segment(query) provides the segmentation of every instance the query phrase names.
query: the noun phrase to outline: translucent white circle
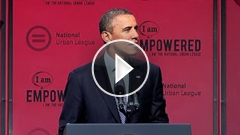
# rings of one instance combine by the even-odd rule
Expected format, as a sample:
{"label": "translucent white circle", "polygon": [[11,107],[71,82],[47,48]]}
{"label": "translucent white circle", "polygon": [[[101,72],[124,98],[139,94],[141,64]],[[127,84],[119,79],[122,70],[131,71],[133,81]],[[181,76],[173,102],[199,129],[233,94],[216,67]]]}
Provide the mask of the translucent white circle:
{"label": "translucent white circle", "polygon": [[[133,42],[128,40],[123,39],[119,39],[117,40],[111,41],[105,44],[98,50],[93,59],[92,64],[92,74],[94,81],[100,90],[101,90],[105,93],[111,96],[116,97],[125,97],[130,96],[140,90],[146,82],[149,74],[149,61],[147,56],[145,52],[140,46]],[[95,77],[94,68],[95,61],[98,55],[102,50],[103,49],[109,45],[116,42],[120,42],[118,41],[123,42],[127,42],[132,44],[136,46],[141,50],[144,55],[147,62],[147,73],[143,82],[137,89],[130,93],[122,95],[118,95],[110,93],[102,88],[98,83]]]}

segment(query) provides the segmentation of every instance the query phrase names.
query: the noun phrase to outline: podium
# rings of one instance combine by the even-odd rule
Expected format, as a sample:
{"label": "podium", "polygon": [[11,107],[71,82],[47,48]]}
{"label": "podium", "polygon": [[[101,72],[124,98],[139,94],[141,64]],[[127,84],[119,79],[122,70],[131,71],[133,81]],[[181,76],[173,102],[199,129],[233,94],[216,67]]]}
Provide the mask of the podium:
{"label": "podium", "polygon": [[191,135],[191,128],[190,124],[165,124],[161,123],[153,124],[151,123],[147,124],[134,123],[130,124],[119,124],[115,123],[117,124],[67,124],[65,128],[64,135]]}

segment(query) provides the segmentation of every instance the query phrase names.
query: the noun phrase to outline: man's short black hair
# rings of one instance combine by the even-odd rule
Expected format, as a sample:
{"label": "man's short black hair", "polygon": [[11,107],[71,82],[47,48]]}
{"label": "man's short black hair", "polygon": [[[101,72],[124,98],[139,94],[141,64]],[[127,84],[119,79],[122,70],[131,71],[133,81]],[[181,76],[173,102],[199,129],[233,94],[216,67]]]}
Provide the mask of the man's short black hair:
{"label": "man's short black hair", "polygon": [[125,9],[119,8],[117,9],[112,9],[107,12],[102,16],[100,20],[99,25],[100,34],[104,31],[113,32],[113,29],[112,22],[115,17],[119,15],[132,15],[132,12],[129,11]]}

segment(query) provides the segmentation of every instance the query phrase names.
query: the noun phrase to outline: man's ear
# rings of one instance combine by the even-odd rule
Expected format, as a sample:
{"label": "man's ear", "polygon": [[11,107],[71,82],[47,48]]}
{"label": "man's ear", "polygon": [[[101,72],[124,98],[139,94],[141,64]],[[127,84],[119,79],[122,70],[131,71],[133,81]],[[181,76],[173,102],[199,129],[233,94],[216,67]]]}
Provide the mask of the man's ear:
{"label": "man's ear", "polygon": [[110,41],[112,41],[112,36],[110,32],[104,31],[101,33],[101,36],[102,40],[106,43]]}

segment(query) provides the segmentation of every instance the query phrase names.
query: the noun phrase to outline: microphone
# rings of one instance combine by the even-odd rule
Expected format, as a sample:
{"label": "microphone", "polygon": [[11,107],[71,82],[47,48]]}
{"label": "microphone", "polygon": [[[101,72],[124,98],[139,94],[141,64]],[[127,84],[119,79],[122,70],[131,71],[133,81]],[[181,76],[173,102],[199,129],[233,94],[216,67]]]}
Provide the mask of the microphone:
{"label": "microphone", "polygon": [[[115,94],[120,95],[124,95],[125,93],[124,87],[121,85],[117,85],[115,88]],[[123,99],[123,97],[119,97],[118,99],[118,103],[119,109],[121,112],[125,113]]]}
{"label": "microphone", "polygon": [[138,101],[138,96],[136,92],[133,96],[134,102],[134,111],[138,111],[140,106],[139,102]]}
{"label": "microphone", "polygon": [[132,95],[133,99],[133,101],[132,102],[128,102],[127,105],[126,114],[127,120],[126,118],[126,123],[130,122],[132,116],[138,111],[139,111],[139,109],[140,105],[138,101],[138,97],[137,93],[136,93]]}

